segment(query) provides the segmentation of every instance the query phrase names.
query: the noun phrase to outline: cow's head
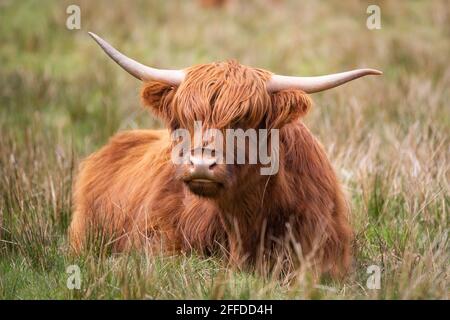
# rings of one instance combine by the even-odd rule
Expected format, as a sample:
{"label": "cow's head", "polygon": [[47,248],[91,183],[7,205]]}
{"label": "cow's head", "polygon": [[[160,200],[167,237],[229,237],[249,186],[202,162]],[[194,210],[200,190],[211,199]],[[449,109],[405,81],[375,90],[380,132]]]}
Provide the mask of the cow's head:
{"label": "cow's head", "polygon": [[[307,112],[311,104],[308,94],[329,89],[365,75],[378,75],[382,72],[371,69],[360,69],[336,74],[314,77],[293,77],[276,75],[264,70],[244,66],[234,61],[223,62],[200,65],[181,70],[164,70],[152,68],[141,64],[123,55],[98,36],[90,33],[94,39],[112,59],[128,72],[144,82],[142,93],[143,103],[152,109],[154,113],[164,120],[171,131],[176,132],[182,129],[190,133],[190,146],[187,154],[183,154],[185,161],[177,165],[178,178],[183,180],[191,192],[204,197],[217,197],[224,190],[237,190],[260,176],[260,163],[249,164],[249,159],[255,151],[246,145],[243,149],[238,145],[230,151],[227,147],[227,129],[257,130],[264,129],[269,130],[266,139],[270,136],[270,130],[279,129],[290,122],[296,120]],[[239,150],[244,154],[244,164],[240,164],[237,160]],[[210,128],[223,133],[220,137],[212,134]],[[201,140],[195,138],[199,129],[204,135]],[[196,127],[201,122],[201,128]]]}

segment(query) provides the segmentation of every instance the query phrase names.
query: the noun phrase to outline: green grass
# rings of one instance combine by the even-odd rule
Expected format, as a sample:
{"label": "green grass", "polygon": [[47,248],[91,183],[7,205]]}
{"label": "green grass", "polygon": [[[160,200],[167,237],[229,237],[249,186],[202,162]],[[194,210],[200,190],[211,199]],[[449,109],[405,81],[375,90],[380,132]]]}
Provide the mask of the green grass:
{"label": "green grass", "polygon": [[[75,1],[0,1],[0,239],[0,299],[44,299],[189,298],[286,299],[290,298],[373,299],[449,299],[449,265],[448,232],[450,148],[450,70],[447,65],[450,54],[449,7],[447,1],[380,1],[383,29],[372,32],[365,27],[367,3],[360,1],[291,1],[232,1],[226,8],[206,9],[187,1],[92,2],[81,0],[82,30],[70,31],[65,28],[66,7]],[[264,68],[278,73],[314,75],[365,66],[382,69],[385,74],[380,78],[365,78],[343,87],[312,96],[316,105],[304,121],[323,143],[345,187],[352,209],[351,221],[355,231],[353,271],[342,281],[323,279],[317,286],[301,271],[285,277],[263,276],[231,268],[218,258],[206,258],[195,255],[152,256],[138,252],[110,255],[100,251],[73,258],[68,252],[67,229],[71,215],[71,188],[75,171],[81,159],[101,146],[118,130],[161,127],[160,122],[139,106],[139,83],[108,60],[88,36],[86,31],[94,31],[131,56],[145,63],[161,67],[180,68],[194,64],[234,58],[245,64]],[[81,290],[68,290],[66,267],[76,263],[82,270]],[[367,268],[377,264],[382,270],[380,291],[366,288]]]}

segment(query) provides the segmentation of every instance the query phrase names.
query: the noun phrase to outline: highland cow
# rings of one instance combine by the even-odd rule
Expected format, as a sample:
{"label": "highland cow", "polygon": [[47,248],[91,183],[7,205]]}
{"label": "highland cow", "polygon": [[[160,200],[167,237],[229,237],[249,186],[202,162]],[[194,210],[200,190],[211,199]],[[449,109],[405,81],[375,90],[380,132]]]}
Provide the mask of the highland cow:
{"label": "highland cow", "polygon": [[[301,121],[311,107],[310,93],[326,90],[365,75],[382,73],[372,69],[361,69],[318,77],[292,77],[275,75],[265,70],[244,66],[234,61],[219,62],[195,66],[182,70],[162,70],[145,66],[123,55],[98,36],[90,33],[93,38],[114,61],[131,74],[144,82],[141,94],[142,103],[166,124],[167,130],[139,130],[122,132],[113,137],[108,144],[84,160],[75,182],[74,193],[74,213],[70,228],[71,245],[77,253],[86,246],[92,227],[103,230],[112,237],[111,245],[116,252],[142,247],[167,252],[197,252],[207,255],[223,252],[231,262],[253,266],[259,261],[281,261],[293,266],[309,260],[317,273],[344,274],[350,265],[352,232],[349,223],[349,211],[339,182],[322,146]],[[209,156],[197,158],[191,153],[188,163],[174,164],[170,157],[175,143],[170,134],[181,127],[192,132],[195,120],[203,122],[203,129],[279,129],[279,169],[275,175],[261,175],[259,170],[262,164],[229,164],[216,161],[215,156],[225,150],[213,147]],[[207,148],[202,143],[193,148]]]}

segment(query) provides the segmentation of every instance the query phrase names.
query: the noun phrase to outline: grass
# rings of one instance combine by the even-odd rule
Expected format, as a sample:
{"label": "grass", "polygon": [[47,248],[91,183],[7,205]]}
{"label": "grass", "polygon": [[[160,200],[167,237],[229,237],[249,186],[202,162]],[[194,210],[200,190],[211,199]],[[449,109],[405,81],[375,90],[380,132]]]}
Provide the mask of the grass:
{"label": "grass", "polygon": [[[300,299],[449,299],[449,263],[448,232],[450,148],[450,70],[447,63],[450,52],[450,10],[446,1],[380,1],[383,29],[372,31],[365,27],[367,3],[359,1],[302,2],[292,1],[233,1],[223,9],[206,9],[187,1],[148,2],[66,1],[5,1],[0,2],[0,150],[0,299],[46,299],[175,298]],[[366,78],[337,89],[314,95],[315,106],[305,120],[312,131],[323,143],[346,189],[352,208],[352,224],[355,230],[353,273],[341,281],[325,279],[317,286],[300,274],[282,280],[231,269],[218,259],[186,255],[167,257],[136,253],[113,255],[87,253],[79,258],[68,255],[67,230],[71,214],[71,188],[75,171],[81,159],[104,144],[115,132],[126,129],[159,127],[161,123],[139,107],[139,84],[105,57],[87,35],[87,31],[94,31],[131,56],[154,66],[180,68],[194,64],[234,58],[243,63],[286,74],[321,74],[365,66],[384,70],[383,78]],[[66,6],[78,2],[82,15],[82,29],[71,31],[65,28]],[[76,263],[82,270],[81,290],[68,290],[66,267]],[[381,266],[381,290],[372,290],[366,287],[369,265]]]}

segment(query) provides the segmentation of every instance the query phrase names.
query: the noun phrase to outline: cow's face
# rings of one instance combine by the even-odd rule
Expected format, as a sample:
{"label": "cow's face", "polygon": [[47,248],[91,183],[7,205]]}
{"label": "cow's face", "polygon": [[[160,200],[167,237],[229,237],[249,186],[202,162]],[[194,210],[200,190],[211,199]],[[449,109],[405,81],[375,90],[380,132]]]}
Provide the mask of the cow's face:
{"label": "cow's face", "polygon": [[[189,133],[189,150],[183,154],[185,161],[176,165],[177,169],[177,178],[183,181],[189,191],[200,196],[217,198],[224,192],[237,192],[264,178],[261,174],[261,164],[250,160],[257,150],[250,148],[247,135],[244,145],[239,145],[237,137],[235,147],[230,149],[227,137],[230,132],[247,133],[253,129],[257,133],[256,147],[260,144],[259,129],[266,129],[270,136],[271,129],[278,129],[306,113],[311,104],[308,96],[299,90],[287,90],[271,93],[267,92],[266,84],[270,76],[269,72],[244,66],[232,61],[197,66],[189,69],[183,82],[177,87],[154,81],[145,83],[142,92],[142,101],[166,122],[172,133],[183,131]],[[268,145],[270,154],[270,141]],[[200,140],[198,134],[202,135]]]}
{"label": "cow's face", "polygon": [[[140,80],[146,81],[142,93],[143,102],[165,121],[172,132],[178,129],[183,129],[194,133],[195,121],[202,121],[203,129],[278,129],[302,115],[309,109],[310,100],[304,92],[313,93],[329,89],[366,75],[381,75],[380,71],[372,69],[359,69],[336,74],[314,77],[298,77],[275,75],[263,70],[247,67],[232,61],[202,65],[180,70],[157,69],[143,65],[119,52],[103,39],[93,33],[89,33],[105,52],[110,57],[125,70]],[[216,155],[225,152],[215,144],[208,145],[212,152],[206,157],[197,157],[194,152],[199,148],[204,152],[205,145],[193,143],[190,148],[190,155],[185,164],[178,165],[179,176],[193,193],[207,197],[216,197],[223,191],[232,191],[239,192],[259,177],[255,169],[259,164],[225,164],[217,162]],[[246,151],[246,156],[252,155]]]}

